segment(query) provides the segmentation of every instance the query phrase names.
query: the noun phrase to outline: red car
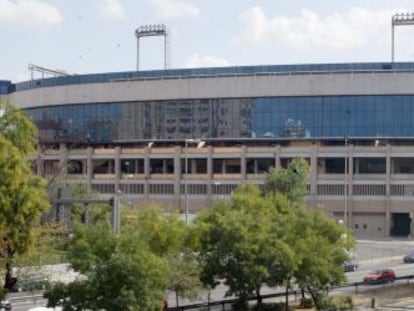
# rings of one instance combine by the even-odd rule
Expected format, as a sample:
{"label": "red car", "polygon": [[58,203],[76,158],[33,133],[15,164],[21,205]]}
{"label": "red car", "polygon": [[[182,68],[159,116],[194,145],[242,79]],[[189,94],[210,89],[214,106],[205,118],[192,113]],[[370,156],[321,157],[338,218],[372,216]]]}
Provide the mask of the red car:
{"label": "red car", "polygon": [[395,280],[396,276],[395,271],[391,269],[379,269],[369,273],[369,274],[364,277],[364,282],[370,284],[377,284],[381,283],[392,282]]}

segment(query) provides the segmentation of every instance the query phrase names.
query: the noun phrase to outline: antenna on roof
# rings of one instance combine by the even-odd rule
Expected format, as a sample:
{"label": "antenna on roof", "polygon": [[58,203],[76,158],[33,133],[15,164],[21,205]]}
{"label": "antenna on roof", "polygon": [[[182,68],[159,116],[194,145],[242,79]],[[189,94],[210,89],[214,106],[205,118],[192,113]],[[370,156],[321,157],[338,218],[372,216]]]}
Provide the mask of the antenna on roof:
{"label": "antenna on roof", "polygon": [[65,76],[69,75],[66,71],[54,69],[51,69],[39,66],[33,64],[29,64],[28,67],[31,76],[31,80],[34,80],[34,72],[40,72],[41,74],[41,76],[42,80],[46,76],[56,77],[61,76]]}

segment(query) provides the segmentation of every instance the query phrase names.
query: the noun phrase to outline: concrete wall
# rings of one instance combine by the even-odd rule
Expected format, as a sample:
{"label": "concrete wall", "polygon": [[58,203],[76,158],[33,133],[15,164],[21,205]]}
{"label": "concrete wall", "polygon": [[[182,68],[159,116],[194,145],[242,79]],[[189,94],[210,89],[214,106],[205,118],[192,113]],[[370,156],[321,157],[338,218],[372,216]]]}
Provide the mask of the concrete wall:
{"label": "concrete wall", "polygon": [[130,81],[126,81],[45,87],[15,92],[9,95],[11,102],[19,108],[27,108],[43,106],[71,104],[134,101],[188,99],[261,97],[272,96],[301,96],[324,95],[372,95],[413,94],[414,72],[403,72],[399,73],[391,72],[368,72],[366,73],[316,73],[252,76],[206,77],[162,79]]}

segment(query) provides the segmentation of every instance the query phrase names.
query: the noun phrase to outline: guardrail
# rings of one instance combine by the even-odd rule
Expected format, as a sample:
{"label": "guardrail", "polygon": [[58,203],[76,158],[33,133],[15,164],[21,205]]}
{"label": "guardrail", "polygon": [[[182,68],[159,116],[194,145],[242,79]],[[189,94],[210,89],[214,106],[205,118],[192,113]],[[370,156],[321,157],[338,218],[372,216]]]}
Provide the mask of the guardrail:
{"label": "guardrail", "polygon": [[[226,310],[226,306],[236,304],[240,301],[236,298],[231,298],[229,299],[201,302],[168,308],[168,311],[193,310],[203,309],[210,308],[215,308],[219,307],[223,310]],[[263,300],[288,296],[294,296],[296,301],[302,293],[301,289],[297,289],[286,292],[280,292],[260,295],[260,298]],[[361,286],[373,285],[362,282],[354,282],[350,283],[341,285],[327,287],[324,289],[328,292],[333,291],[339,289],[350,288],[354,287],[356,292],[358,292],[358,287]],[[19,302],[32,300],[43,299],[43,294],[32,294],[34,295],[17,296],[9,297],[8,300],[13,303],[14,302]],[[414,281],[414,275],[409,275],[407,276],[400,276],[395,278],[395,281],[407,280],[408,285],[412,279]],[[248,301],[254,301],[258,299],[257,295],[247,298]],[[385,283],[377,283],[383,285],[387,283]]]}
{"label": "guardrail", "polygon": [[[202,309],[220,306],[222,310],[226,310],[226,305],[232,305],[240,301],[236,298],[230,299],[225,299],[217,301],[204,302],[184,305],[176,307],[169,307],[168,310],[171,311],[188,310],[192,310]],[[295,301],[301,294],[301,289],[297,289],[295,290],[291,290],[287,292],[276,292],[278,293],[260,295],[260,298],[263,300],[274,298],[278,298],[287,296],[295,296]],[[361,286],[374,285],[363,282],[355,282],[346,284],[334,286],[329,286],[324,289],[328,292],[338,289],[350,288],[354,287],[356,292],[358,292],[358,287]],[[414,280],[414,275],[410,275],[406,276],[402,276],[396,277],[394,281],[407,280],[408,285],[413,278]],[[254,301],[258,299],[257,295],[247,298],[248,301]],[[378,283],[378,285],[383,285],[387,283]]]}
{"label": "guardrail", "polygon": [[17,302],[30,301],[41,299],[43,299],[43,293],[41,294],[35,294],[31,295],[17,296],[8,297],[7,300],[11,302]]}

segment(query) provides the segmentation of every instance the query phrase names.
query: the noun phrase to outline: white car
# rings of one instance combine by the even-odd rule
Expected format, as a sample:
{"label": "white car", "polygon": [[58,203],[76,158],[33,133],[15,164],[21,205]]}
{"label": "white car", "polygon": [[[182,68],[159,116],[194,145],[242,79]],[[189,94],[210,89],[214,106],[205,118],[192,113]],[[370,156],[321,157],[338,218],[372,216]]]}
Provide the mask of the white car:
{"label": "white car", "polygon": [[6,300],[2,300],[1,302],[0,300],[0,311],[8,311],[12,310],[12,307],[10,302]]}

